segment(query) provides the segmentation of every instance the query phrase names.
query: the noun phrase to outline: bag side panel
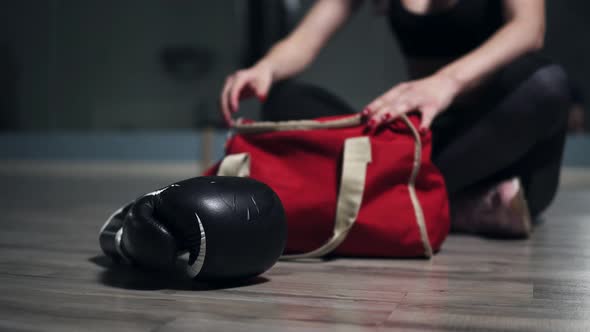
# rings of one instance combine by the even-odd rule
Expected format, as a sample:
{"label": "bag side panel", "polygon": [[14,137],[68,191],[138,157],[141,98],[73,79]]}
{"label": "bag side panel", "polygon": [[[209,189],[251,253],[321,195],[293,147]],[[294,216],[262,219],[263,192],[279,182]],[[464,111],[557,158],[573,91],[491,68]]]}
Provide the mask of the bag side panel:
{"label": "bag side panel", "polygon": [[415,188],[418,197],[422,204],[429,237],[432,247],[435,252],[440,249],[450,230],[449,201],[443,176],[431,160],[432,137],[430,132],[423,136],[421,169],[416,180]]}

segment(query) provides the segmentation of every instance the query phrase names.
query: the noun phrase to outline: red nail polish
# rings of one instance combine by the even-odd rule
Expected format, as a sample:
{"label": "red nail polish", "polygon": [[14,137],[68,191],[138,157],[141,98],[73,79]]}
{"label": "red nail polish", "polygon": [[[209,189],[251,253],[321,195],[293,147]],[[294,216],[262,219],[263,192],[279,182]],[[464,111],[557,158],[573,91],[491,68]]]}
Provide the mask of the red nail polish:
{"label": "red nail polish", "polygon": [[373,119],[371,119],[368,124],[371,128],[372,127],[376,124],[376,121]]}
{"label": "red nail polish", "polygon": [[384,119],[386,119],[386,120],[391,118],[391,114],[387,113],[384,115]]}
{"label": "red nail polish", "polygon": [[258,96],[259,101],[263,103],[266,101],[267,97],[266,95],[260,95],[262,96]]}

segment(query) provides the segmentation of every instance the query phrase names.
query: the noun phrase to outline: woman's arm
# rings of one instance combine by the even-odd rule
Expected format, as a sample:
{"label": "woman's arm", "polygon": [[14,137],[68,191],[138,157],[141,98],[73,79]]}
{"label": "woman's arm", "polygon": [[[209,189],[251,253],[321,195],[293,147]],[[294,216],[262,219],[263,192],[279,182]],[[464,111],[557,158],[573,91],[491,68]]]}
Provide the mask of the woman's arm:
{"label": "woman's arm", "polygon": [[231,125],[233,121],[230,115],[238,110],[239,100],[255,96],[264,101],[273,82],[290,77],[304,70],[313,60],[327,41],[346,21],[362,0],[318,0],[302,21],[291,34],[279,42],[260,60],[252,67],[238,71],[227,77],[220,98],[220,107],[226,124]]}
{"label": "woman's arm", "polygon": [[528,52],[538,50],[543,47],[545,31],[545,15],[544,0],[504,0],[504,9],[505,23],[500,29],[478,48],[439,70],[438,74],[447,76],[458,83],[460,90],[464,90],[476,85],[480,82],[489,74],[518,57]]}
{"label": "woman's arm", "polygon": [[518,57],[528,52],[540,49],[543,44],[545,28],[545,13],[543,0],[503,0],[504,6],[505,24],[485,42],[477,48],[440,69],[434,74],[425,78],[400,84],[396,86],[369,104],[363,112],[369,119],[369,126],[374,128],[385,121],[389,121],[406,112],[417,110],[422,113],[422,121],[421,128],[427,128],[437,114],[447,108],[456,96],[477,85],[492,73]]}
{"label": "woman's arm", "polygon": [[263,63],[273,68],[274,80],[279,80],[293,76],[301,72],[312,62],[329,39],[347,20],[351,14],[363,0],[319,0],[313,6],[301,22],[290,35],[276,44],[259,63]]}

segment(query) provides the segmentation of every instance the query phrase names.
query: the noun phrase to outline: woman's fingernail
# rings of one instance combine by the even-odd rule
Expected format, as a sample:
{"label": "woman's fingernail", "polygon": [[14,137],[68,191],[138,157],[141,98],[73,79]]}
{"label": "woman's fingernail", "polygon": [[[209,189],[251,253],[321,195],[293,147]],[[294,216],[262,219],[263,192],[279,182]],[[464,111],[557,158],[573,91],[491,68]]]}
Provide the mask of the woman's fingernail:
{"label": "woman's fingernail", "polygon": [[267,98],[267,96],[265,95],[262,95],[258,96],[259,101],[261,102],[265,102]]}
{"label": "woman's fingernail", "polygon": [[376,120],[372,119],[368,122],[369,127],[374,127],[376,124]]}
{"label": "woman's fingernail", "polygon": [[391,114],[387,113],[382,117],[386,120],[387,120],[391,118]]}

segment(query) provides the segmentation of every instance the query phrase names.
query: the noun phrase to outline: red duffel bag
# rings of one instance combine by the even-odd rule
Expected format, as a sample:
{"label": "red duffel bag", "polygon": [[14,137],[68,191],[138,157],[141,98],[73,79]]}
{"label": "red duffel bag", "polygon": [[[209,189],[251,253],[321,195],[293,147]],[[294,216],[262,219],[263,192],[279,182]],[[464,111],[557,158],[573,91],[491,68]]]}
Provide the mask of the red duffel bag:
{"label": "red duffel bag", "polygon": [[285,207],[288,226],[288,238],[284,258],[305,258],[320,257],[330,253],[348,256],[406,257],[432,256],[441,246],[449,231],[449,207],[444,181],[440,173],[430,160],[431,132],[420,133],[416,130],[419,120],[417,116],[402,117],[376,132],[367,133],[359,115],[348,115],[295,121],[238,123],[234,128],[235,132],[226,144],[226,157],[207,171],[204,175],[247,176],[268,184],[277,194]]}

